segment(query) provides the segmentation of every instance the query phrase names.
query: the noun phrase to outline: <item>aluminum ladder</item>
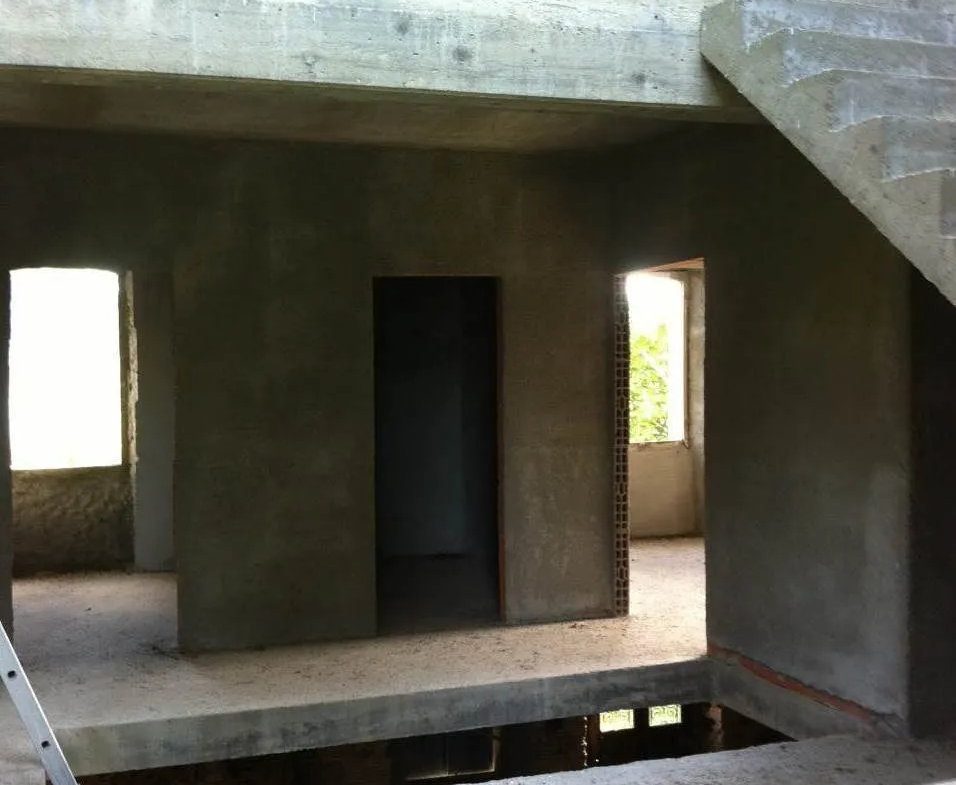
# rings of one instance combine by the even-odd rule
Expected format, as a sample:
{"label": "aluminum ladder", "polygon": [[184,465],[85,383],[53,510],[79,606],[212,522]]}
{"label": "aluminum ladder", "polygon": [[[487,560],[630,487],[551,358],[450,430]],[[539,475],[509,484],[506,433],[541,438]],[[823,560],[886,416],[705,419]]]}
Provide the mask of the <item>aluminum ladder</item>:
{"label": "aluminum ladder", "polygon": [[77,785],[77,782],[59,745],[26,674],[23,669],[12,643],[2,623],[0,623],[0,674],[12,701],[46,771],[49,781],[54,785]]}

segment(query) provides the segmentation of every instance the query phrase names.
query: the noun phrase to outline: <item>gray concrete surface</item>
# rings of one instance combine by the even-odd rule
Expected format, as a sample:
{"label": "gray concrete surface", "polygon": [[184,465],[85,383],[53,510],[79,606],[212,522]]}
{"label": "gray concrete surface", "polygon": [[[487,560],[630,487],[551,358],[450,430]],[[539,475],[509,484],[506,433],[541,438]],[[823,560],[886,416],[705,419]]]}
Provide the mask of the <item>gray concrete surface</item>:
{"label": "gray concrete surface", "polygon": [[791,785],[874,785],[939,785],[956,781],[956,745],[951,741],[874,741],[852,736],[835,736],[825,739],[763,746],[738,751],[690,756],[682,758],[639,762],[620,766],[497,781],[503,785],[710,785],[717,782],[731,782],[737,785],[767,785],[771,783],[787,783]]}
{"label": "gray concrete surface", "polygon": [[13,471],[13,526],[14,573],[19,576],[45,572],[66,572],[123,568],[132,563],[132,506],[129,466],[119,466],[72,469]]}
{"label": "gray concrete surface", "polygon": [[[952,9],[935,3],[904,10],[855,7],[848,16],[845,5],[812,3],[774,4],[735,0],[709,8],[703,16],[701,46],[705,55],[836,185],[951,302],[956,302],[956,233],[949,221],[956,191],[951,191],[953,130],[946,124],[948,109],[937,116],[936,103],[945,100],[956,72]],[[879,75],[880,89],[874,91],[861,72]],[[855,109],[859,92],[861,109]]]}
{"label": "gray concrete surface", "polygon": [[45,785],[47,781],[45,772],[39,762],[25,761],[21,763],[2,760],[0,764],[0,780],[6,785]]}
{"label": "gray concrete surface", "polygon": [[[800,685],[849,701],[898,725],[908,715],[907,658],[909,575],[905,560],[910,513],[909,420],[909,282],[906,262],[833,187],[782,138],[762,130],[716,130],[663,141],[635,153],[632,169],[620,168],[618,251],[623,269],[703,256],[707,268],[706,411],[707,465],[708,628],[711,645],[744,654],[772,675],[781,673],[793,682],[774,689],[781,694]],[[645,196],[632,190],[638,177],[645,187]]]}
{"label": "gray concrete surface", "polygon": [[677,537],[632,541],[630,551],[630,613],[632,617],[656,629],[667,629],[667,635],[676,639],[697,640],[706,624],[705,612],[706,606],[705,553],[703,540],[698,537]]}
{"label": "gray concrete surface", "polygon": [[[182,643],[190,649],[226,648],[369,635],[375,628],[373,496],[372,278],[376,275],[486,274],[501,277],[501,477],[505,620],[515,622],[609,615],[612,605],[610,447],[610,276],[601,271],[604,234],[585,170],[573,162],[488,155],[242,145],[221,148],[207,158],[197,218],[190,218],[175,258],[177,396],[176,519]],[[223,542],[255,544],[224,549]]]}
{"label": "gray concrete surface", "polygon": [[630,444],[628,452],[628,466],[629,522],[631,538],[678,536],[692,535],[698,531],[698,525],[694,457],[689,445],[684,442],[662,442],[658,443]]}
{"label": "gray concrete surface", "polygon": [[[760,231],[741,234],[735,258],[718,253],[708,259],[707,416],[707,480],[709,640],[820,689],[854,701],[879,714],[905,716],[907,571],[903,560],[909,516],[908,328],[907,269],[904,261],[839,194],[813,172],[786,177],[789,194],[778,201],[764,192],[761,205],[751,203]],[[796,211],[793,200],[814,199],[815,210]]]}
{"label": "gray concrete surface", "polygon": [[[372,526],[371,292],[374,275],[484,274],[501,277],[503,339],[501,420],[503,519],[507,551],[522,554],[505,565],[508,622],[605,615],[611,611],[610,340],[607,213],[597,172],[602,160],[586,156],[531,156],[225,142],[6,131],[3,138],[5,182],[15,208],[0,216],[3,251],[20,266],[97,264],[123,271],[174,271],[177,380],[176,533],[185,561],[180,565],[184,641],[196,647],[226,647],[369,634],[374,628]],[[297,625],[282,620],[291,601]],[[231,552],[222,542],[242,543]]]}
{"label": "gray concrete surface", "polygon": [[363,224],[376,158],[360,150],[281,150],[243,146],[217,158],[204,177],[204,195],[192,229],[186,229],[174,266],[176,390],[175,534],[179,580],[180,642],[190,650],[224,649],[363,636],[375,633],[375,578],[372,350],[372,291]]}
{"label": "gray concrete surface", "polygon": [[693,461],[694,493],[697,533],[706,532],[706,498],[705,467],[706,443],[705,412],[706,407],[705,386],[706,302],[706,271],[685,273],[688,296],[687,319],[687,413],[688,439]]}
{"label": "gray concrete surface", "polygon": [[[18,649],[69,758],[79,773],[145,768],[583,714],[603,709],[706,700],[710,690],[704,638],[700,541],[680,544],[652,543],[637,557],[645,569],[635,570],[634,617],[511,628],[500,628],[271,649],[240,653],[185,656],[176,647],[174,579],[170,576],[105,574],[22,580],[16,583]],[[0,701],[0,760],[23,760],[23,737],[8,704]]]}
{"label": "gray concrete surface", "polygon": [[677,536],[695,534],[698,529],[694,457],[689,445],[684,442],[630,444],[628,451],[628,490],[629,506],[628,515],[631,538]]}
{"label": "gray concrete surface", "polygon": [[575,236],[562,251],[556,247],[563,239],[550,227],[575,218],[569,213],[549,213],[547,203],[537,205],[540,212],[526,224],[530,236],[540,235],[542,241],[523,248],[525,274],[512,273],[503,278],[502,357],[503,506],[502,511],[505,619],[516,623],[613,614],[613,503],[611,494],[612,458],[611,402],[612,398],[612,277],[606,273],[580,270],[595,251]]}
{"label": "gray concrete surface", "polygon": [[[0,122],[15,126],[110,131],[140,131],[221,137],[519,152],[582,150],[625,144],[679,128],[696,113],[694,109],[664,108],[653,110],[642,104],[550,103],[527,99],[456,94],[428,94],[321,88],[309,85],[204,80],[195,86],[189,80],[97,72],[91,85],[88,72],[15,70],[16,77],[5,81],[0,69]],[[760,118],[755,111],[736,99],[740,108],[733,111],[753,122]]]}
{"label": "gray concrete surface", "polygon": [[133,543],[136,568],[153,571],[172,570],[175,563],[173,531],[173,468],[175,452],[175,367],[173,355],[173,323],[172,280],[169,273],[137,272],[126,277],[126,295],[130,310],[129,353],[131,366],[129,388],[129,407],[132,418],[130,437],[130,472],[133,496]]}
{"label": "gray concrete surface", "polygon": [[[10,83],[25,69],[46,69],[46,81],[97,86],[117,81],[117,73],[151,77],[147,83],[161,101],[166,89],[219,90],[218,79],[238,79],[229,88],[234,100],[251,86],[278,82],[366,90],[519,97],[543,101],[624,102],[656,110],[687,109],[706,116],[750,116],[749,107],[724,83],[707,69],[696,48],[702,0],[673,3],[635,2],[626,5],[600,0],[577,3],[537,3],[518,8],[501,0],[485,0],[450,10],[437,0],[419,0],[415,3],[381,0],[353,6],[320,0],[284,5],[268,1],[193,2],[189,7],[101,0],[81,15],[72,0],[51,0],[39,16],[28,1],[5,4],[5,24],[0,39]],[[124,113],[112,102],[90,104],[71,90],[47,91],[48,111],[69,117],[70,102],[75,114],[107,121]],[[133,122],[155,118],[158,110],[141,104]],[[23,110],[44,111],[27,97],[19,102]],[[190,129],[190,112],[179,111],[181,129]]]}

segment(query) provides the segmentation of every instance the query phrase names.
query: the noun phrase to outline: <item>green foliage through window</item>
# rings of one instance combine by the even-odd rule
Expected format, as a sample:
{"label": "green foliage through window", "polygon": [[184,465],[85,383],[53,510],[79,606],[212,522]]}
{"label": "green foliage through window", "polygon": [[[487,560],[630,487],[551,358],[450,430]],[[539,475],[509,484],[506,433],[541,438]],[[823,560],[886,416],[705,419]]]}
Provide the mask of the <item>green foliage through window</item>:
{"label": "green foliage through window", "polygon": [[668,441],[668,343],[667,328],[661,324],[655,334],[632,334],[630,341],[630,442],[635,443]]}

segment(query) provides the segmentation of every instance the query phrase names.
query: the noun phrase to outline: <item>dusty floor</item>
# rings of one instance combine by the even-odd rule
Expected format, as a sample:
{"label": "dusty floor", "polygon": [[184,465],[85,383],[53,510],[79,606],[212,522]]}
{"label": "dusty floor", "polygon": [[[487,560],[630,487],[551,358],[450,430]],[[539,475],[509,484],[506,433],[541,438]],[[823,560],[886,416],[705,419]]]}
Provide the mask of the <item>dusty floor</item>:
{"label": "dusty floor", "polygon": [[917,741],[907,740],[878,741],[844,737],[830,737],[822,739],[764,746],[737,751],[634,763],[621,766],[498,781],[500,785],[712,785],[716,783],[732,783],[736,785],[875,785],[946,785],[956,782],[956,742]]}
{"label": "dusty floor", "polygon": [[703,540],[699,538],[633,540],[630,555],[630,614],[647,624],[658,634],[666,635],[668,639],[705,640],[705,561]]}
{"label": "dusty floor", "polygon": [[[535,684],[547,696],[546,680],[580,676],[606,680],[608,674],[647,668],[648,690],[654,685],[658,666],[696,661],[705,654],[703,552],[701,540],[673,540],[638,543],[632,556],[632,617],[519,627],[501,627],[192,657],[181,656],[175,646],[175,579],[168,575],[97,574],[20,580],[15,583],[15,628],[17,648],[55,727],[67,729],[130,726],[140,723],[278,710],[288,707],[318,707],[338,702],[393,697],[399,709],[408,693],[457,689],[466,701],[470,690],[492,685]],[[24,755],[23,739],[9,706],[0,702],[0,762]]]}

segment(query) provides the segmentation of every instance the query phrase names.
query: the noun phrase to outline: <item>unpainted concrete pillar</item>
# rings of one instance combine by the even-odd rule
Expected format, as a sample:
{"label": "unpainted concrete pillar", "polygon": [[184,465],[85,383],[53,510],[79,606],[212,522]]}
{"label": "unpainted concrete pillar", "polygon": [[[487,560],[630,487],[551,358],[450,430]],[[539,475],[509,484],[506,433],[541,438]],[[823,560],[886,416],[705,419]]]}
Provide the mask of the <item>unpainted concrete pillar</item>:
{"label": "unpainted concrete pillar", "polygon": [[174,424],[175,369],[172,340],[172,278],[168,273],[138,273],[126,275],[126,288],[129,307],[130,373],[130,456],[134,509],[134,560],[137,568],[149,571],[165,571],[174,569],[173,512],[173,463],[175,447]]}

